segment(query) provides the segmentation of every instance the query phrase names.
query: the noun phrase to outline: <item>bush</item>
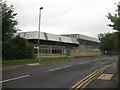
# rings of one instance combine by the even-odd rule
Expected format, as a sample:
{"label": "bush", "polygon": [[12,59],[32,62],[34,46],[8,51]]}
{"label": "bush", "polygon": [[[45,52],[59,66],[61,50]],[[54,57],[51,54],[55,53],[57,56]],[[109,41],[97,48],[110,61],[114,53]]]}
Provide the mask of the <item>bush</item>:
{"label": "bush", "polygon": [[3,49],[2,52],[3,56],[3,60],[18,59],[28,59],[33,58],[33,45],[29,43],[28,42],[28,41],[24,39],[19,37],[19,36],[15,37],[10,41],[8,42],[3,42],[3,46],[2,44]]}

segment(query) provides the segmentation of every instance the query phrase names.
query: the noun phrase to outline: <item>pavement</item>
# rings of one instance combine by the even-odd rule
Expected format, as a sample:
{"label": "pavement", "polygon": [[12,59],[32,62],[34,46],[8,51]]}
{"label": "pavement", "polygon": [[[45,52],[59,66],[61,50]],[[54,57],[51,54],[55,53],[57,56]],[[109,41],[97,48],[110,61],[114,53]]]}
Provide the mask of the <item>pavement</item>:
{"label": "pavement", "polygon": [[[117,62],[114,63],[111,65],[112,66],[105,71],[100,75],[96,77],[92,82],[88,84],[86,88],[118,88],[118,68],[117,68]],[[108,76],[106,77],[105,76],[102,76],[103,74],[108,74]],[[100,76],[102,76],[101,78]],[[108,77],[108,79],[106,79]],[[111,76],[110,75],[111,75]],[[109,77],[110,77],[110,78]]]}

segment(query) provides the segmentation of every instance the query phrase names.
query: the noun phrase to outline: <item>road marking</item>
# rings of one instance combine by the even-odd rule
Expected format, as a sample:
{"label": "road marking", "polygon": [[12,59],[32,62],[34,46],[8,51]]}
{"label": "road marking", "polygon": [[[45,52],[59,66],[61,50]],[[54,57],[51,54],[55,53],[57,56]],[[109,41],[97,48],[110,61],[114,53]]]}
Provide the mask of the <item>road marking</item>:
{"label": "road marking", "polygon": [[48,71],[53,71],[58,70],[64,67],[58,67],[60,68],[51,69]]}
{"label": "road marking", "polygon": [[[84,89],[86,85],[87,86],[96,76],[97,75],[104,72],[109,66],[110,68],[110,65],[107,65],[95,71],[97,73],[95,73],[88,78],[88,79],[83,82],[78,86],[77,86],[76,90],[78,90],[79,88],[83,88],[84,86]],[[89,83],[88,84],[88,82],[89,82]]]}
{"label": "road marking", "polygon": [[88,62],[81,62],[83,63],[78,63],[81,64],[90,63]]}
{"label": "road marking", "polygon": [[[91,80],[91,82],[96,75],[99,74],[100,72],[103,72],[103,69],[100,70],[92,75],[89,78],[85,80],[81,84],[78,85],[75,90],[78,90],[80,88],[84,87],[85,88],[84,85],[87,86],[87,84],[89,84]],[[88,83],[89,82],[89,83]]]}
{"label": "road marking", "polygon": [[50,69],[49,71],[53,71],[58,70],[63,68],[67,68],[73,66],[71,65],[66,65],[68,66],[59,67],[54,69]]}
{"label": "road marking", "polygon": [[66,65],[68,66],[64,66],[63,68],[67,68],[73,66],[71,65]]}
{"label": "road marking", "polygon": [[78,64],[82,64],[84,63],[80,63]]}
{"label": "road marking", "polygon": [[21,76],[14,78],[9,79],[1,81],[0,82],[1,83],[2,83],[15,80],[22,78],[25,78],[31,76],[29,75],[23,75],[25,76]]}
{"label": "road marking", "polygon": [[106,68],[110,66],[109,65],[105,65],[107,66],[104,66],[101,68],[95,71],[89,75],[85,78],[80,81],[75,90],[76,90],[80,88],[84,87],[84,84],[86,87],[88,83],[87,82],[91,83],[89,82],[93,80],[91,79],[94,79],[96,75],[100,74],[101,73],[105,70],[108,69]]}
{"label": "road marking", "polygon": [[[69,89],[72,90],[74,89],[77,90],[81,88],[83,88],[89,84],[96,76],[97,75],[104,72],[105,70],[111,66],[112,65],[106,65],[101,68],[96,70],[90,74],[86,77],[81,80]],[[88,82],[89,82],[89,83],[88,84]]]}
{"label": "road marking", "polygon": [[40,65],[40,63],[34,63],[30,64],[27,64],[27,66],[33,66]]}

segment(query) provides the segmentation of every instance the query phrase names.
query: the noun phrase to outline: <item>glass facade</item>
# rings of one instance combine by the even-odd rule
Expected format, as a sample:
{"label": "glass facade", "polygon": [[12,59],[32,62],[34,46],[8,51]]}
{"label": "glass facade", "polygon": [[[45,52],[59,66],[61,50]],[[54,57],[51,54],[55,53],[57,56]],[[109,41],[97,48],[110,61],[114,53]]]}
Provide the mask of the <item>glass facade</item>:
{"label": "glass facade", "polygon": [[[39,53],[42,54],[66,54],[66,50],[65,47],[61,46],[53,46],[47,45],[44,45],[40,46],[40,48]],[[34,54],[37,54],[37,49],[39,48],[34,48]]]}

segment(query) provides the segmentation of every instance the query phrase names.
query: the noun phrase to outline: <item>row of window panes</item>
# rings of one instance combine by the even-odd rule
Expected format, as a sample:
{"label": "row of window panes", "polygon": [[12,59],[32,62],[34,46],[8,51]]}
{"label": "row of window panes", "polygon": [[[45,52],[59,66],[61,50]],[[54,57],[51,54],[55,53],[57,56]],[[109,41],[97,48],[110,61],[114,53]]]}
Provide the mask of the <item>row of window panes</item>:
{"label": "row of window panes", "polygon": [[[61,47],[40,47],[39,53],[40,51],[41,55],[42,53],[45,54],[62,54],[66,53],[65,50],[64,46],[63,48]],[[34,53],[37,54],[37,49],[34,49]]]}

